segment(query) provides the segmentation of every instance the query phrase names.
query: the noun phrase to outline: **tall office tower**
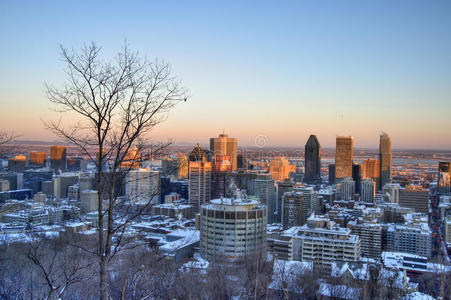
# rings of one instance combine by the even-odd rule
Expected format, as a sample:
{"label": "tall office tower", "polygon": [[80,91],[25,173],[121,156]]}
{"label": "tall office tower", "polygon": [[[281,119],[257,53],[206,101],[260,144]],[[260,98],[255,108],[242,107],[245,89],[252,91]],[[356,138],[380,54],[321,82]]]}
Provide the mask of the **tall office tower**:
{"label": "tall office tower", "polygon": [[31,151],[29,156],[29,160],[30,166],[35,167],[45,167],[46,163],[46,160],[47,156],[46,152]]}
{"label": "tall office tower", "polygon": [[231,157],[227,155],[216,155],[215,162],[214,173],[214,177],[213,175],[214,181],[213,198],[215,199],[222,198],[226,197],[227,181],[227,176],[231,173],[232,169],[231,161]]}
{"label": "tall office tower", "polygon": [[188,156],[188,160],[189,162],[196,161],[206,161],[206,151],[202,149],[198,143],[197,143],[191,152],[190,152]]}
{"label": "tall office tower", "polygon": [[368,178],[367,178],[362,181],[361,186],[361,194],[360,201],[361,201],[365,203],[374,204],[376,186],[374,181]]}
{"label": "tall office tower", "polygon": [[338,136],[336,139],[336,145],[335,168],[335,176],[336,180],[340,181],[344,178],[348,177],[352,177],[353,152],[353,148],[354,138],[350,136],[344,137],[346,136]]}
{"label": "tall office tower", "polygon": [[329,168],[328,181],[330,185],[335,184],[336,180],[335,173],[335,164],[329,164]]}
{"label": "tall office tower", "polygon": [[247,170],[248,168],[248,161],[247,157],[243,154],[239,153],[241,154],[237,154],[237,169]]}
{"label": "tall office tower", "polygon": [[268,217],[268,223],[274,223],[277,218],[277,209],[275,187],[275,182],[273,178],[272,178],[270,174],[259,174],[258,178],[254,182],[254,195],[259,198],[260,202],[267,207]]}
{"label": "tall office tower", "polygon": [[322,210],[320,198],[318,196],[318,192],[314,191],[313,187],[299,187],[294,189],[297,192],[301,192],[303,193],[306,205],[307,213],[309,215],[313,213],[315,214],[319,214]]}
{"label": "tall office tower", "polygon": [[321,183],[321,146],[316,136],[311,134],[305,146],[305,169],[304,182],[309,183]]}
{"label": "tall office tower", "polygon": [[362,179],[368,179],[366,178],[373,180],[376,184],[376,188],[380,187],[379,186],[380,176],[380,163],[378,159],[369,158],[371,159],[364,160],[362,164]]}
{"label": "tall office tower", "polygon": [[383,188],[383,195],[384,201],[394,203],[398,203],[399,201],[399,192],[400,188],[399,184],[385,184]]}
{"label": "tall office tower", "polygon": [[438,192],[441,194],[450,194],[451,192],[451,163],[449,162],[439,162],[438,169]]}
{"label": "tall office tower", "polygon": [[355,163],[355,161],[352,166],[352,178],[355,182],[355,187],[356,193],[360,194],[361,182],[361,166],[359,163]]}
{"label": "tall office tower", "polygon": [[218,138],[211,138],[210,141],[210,150],[213,151],[214,156],[219,155],[226,155],[231,157],[232,169],[233,171],[237,169],[237,139],[235,138],[229,138],[228,135],[223,133],[224,134],[220,134]]}
{"label": "tall office tower", "polygon": [[[74,173],[61,173],[61,174],[53,176],[53,196],[58,199],[63,198],[67,198],[68,191],[68,187],[72,185],[77,184],[79,180],[78,174]],[[42,187],[42,182],[41,185]]]}
{"label": "tall office tower", "polygon": [[355,199],[355,181],[351,179],[353,178],[347,177],[343,179],[340,184],[340,200],[350,201]]}
{"label": "tall office tower", "polygon": [[399,194],[399,199],[398,204],[402,207],[413,208],[417,212],[423,213],[427,214],[429,206],[428,199],[428,190],[423,190],[411,189],[405,188],[407,189],[400,189]]}
{"label": "tall office tower", "polygon": [[385,184],[392,182],[392,175],[391,171],[392,167],[392,156],[391,143],[391,139],[387,133],[381,133],[380,138],[379,152],[380,170],[380,183],[377,189],[381,190]]}
{"label": "tall office tower", "polygon": [[258,203],[257,201],[238,198],[224,198],[222,199],[214,199],[209,204],[201,205],[200,216],[200,251],[202,256],[206,258],[214,258],[220,256],[224,256],[234,258],[241,257],[261,250],[265,250],[266,246],[267,216],[266,207]]}
{"label": "tall office tower", "polygon": [[56,173],[59,171],[64,172],[66,171],[66,146],[51,146],[50,149],[50,166],[52,170]]}
{"label": "tall office tower", "polygon": [[80,197],[80,201],[81,211],[82,213],[86,213],[93,212],[98,210],[98,192],[94,190],[86,190],[81,192]]}
{"label": "tall office tower", "polygon": [[131,202],[144,202],[146,203],[150,201],[151,204],[159,204],[159,172],[148,169],[140,169],[136,170],[132,170],[126,175],[125,186],[125,194],[129,198]]}
{"label": "tall office tower", "polygon": [[305,224],[308,216],[308,210],[306,202],[303,193],[299,191],[294,192],[286,192],[282,197],[283,207],[282,220],[283,228],[286,229],[290,228],[294,226],[301,226]]}
{"label": "tall office tower", "polygon": [[278,182],[277,185],[277,210],[278,214],[277,215],[276,222],[281,223],[282,221],[282,216],[283,212],[282,205],[282,199],[283,195],[287,192],[292,192],[294,189],[295,184],[289,181],[284,181],[282,182]]}
{"label": "tall office tower", "polygon": [[193,206],[193,211],[197,213],[200,209],[201,205],[209,203],[210,199],[211,182],[212,170],[212,163],[203,161],[191,161],[189,164],[189,204]]}
{"label": "tall office tower", "polygon": [[14,172],[23,173],[25,169],[26,163],[26,156],[24,155],[18,155],[12,158],[8,158],[8,171],[10,172]]}
{"label": "tall office tower", "polygon": [[289,178],[291,173],[296,171],[295,165],[290,164],[288,160],[284,157],[276,157],[273,159],[271,159],[269,171],[275,181],[282,181]]}

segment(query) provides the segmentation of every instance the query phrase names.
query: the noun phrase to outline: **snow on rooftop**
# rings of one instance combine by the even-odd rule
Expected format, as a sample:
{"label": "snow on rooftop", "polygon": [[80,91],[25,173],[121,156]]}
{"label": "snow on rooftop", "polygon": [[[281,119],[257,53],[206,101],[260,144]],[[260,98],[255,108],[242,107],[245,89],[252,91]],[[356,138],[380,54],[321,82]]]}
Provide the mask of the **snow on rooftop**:
{"label": "snow on rooftop", "polygon": [[218,199],[214,199],[210,201],[210,203],[220,205],[248,205],[257,204],[259,203],[255,200],[246,199],[240,198],[220,198]]}

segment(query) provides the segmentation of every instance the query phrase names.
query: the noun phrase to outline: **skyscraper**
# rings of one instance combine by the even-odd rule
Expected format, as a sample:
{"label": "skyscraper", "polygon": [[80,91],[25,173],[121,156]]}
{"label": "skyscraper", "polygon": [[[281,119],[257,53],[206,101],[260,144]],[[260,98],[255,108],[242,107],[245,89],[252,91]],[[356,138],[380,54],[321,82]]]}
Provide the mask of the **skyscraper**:
{"label": "skyscraper", "polygon": [[46,153],[46,152],[31,151],[30,153],[29,160],[30,165],[34,167],[45,167],[47,154]]}
{"label": "skyscraper", "polygon": [[378,189],[381,190],[384,185],[388,183],[391,183],[392,179],[391,169],[392,167],[392,159],[391,140],[388,134],[382,132],[380,136],[379,154],[380,168],[380,181]]}
{"label": "skyscraper", "polygon": [[60,171],[65,172],[66,170],[66,146],[51,146],[50,149],[50,167],[56,172]]}
{"label": "skyscraper", "polygon": [[277,202],[276,193],[275,182],[273,178],[272,178],[270,174],[260,174],[258,178],[254,182],[254,195],[258,197],[261,203],[267,207],[268,215],[268,223],[273,223],[277,218],[277,207],[276,200]]}
{"label": "skyscraper", "polygon": [[290,162],[284,157],[276,157],[273,159],[271,159],[270,166],[270,171],[269,171],[275,181],[282,181],[286,179],[290,178],[290,173],[294,173],[296,169],[294,165],[290,164]]}
{"label": "skyscraper", "polygon": [[342,200],[349,201],[354,200],[355,194],[355,181],[351,179],[353,178],[347,177],[340,183],[340,199]]}
{"label": "skyscraper", "polygon": [[369,158],[371,159],[364,160],[362,164],[362,179],[367,179],[367,178],[372,180],[376,183],[376,187],[379,187],[380,175],[380,163],[378,159],[377,159]]}
{"label": "skyscraper", "polygon": [[363,180],[361,184],[361,190],[360,201],[367,203],[373,204],[374,203],[375,195],[375,182],[372,180],[368,178],[367,178]]}
{"label": "skyscraper", "polygon": [[211,162],[199,161],[191,161],[189,164],[189,204],[193,206],[193,212],[199,212],[201,205],[209,203],[210,199],[211,182],[212,164]]}
{"label": "skyscraper", "polygon": [[441,194],[450,194],[451,192],[451,163],[449,162],[439,162],[438,169],[438,192]]}
{"label": "skyscraper", "polygon": [[321,183],[321,146],[316,136],[311,134],[305,146],[305,171],[304,182],[309,183]]}
{"label": "skyscraper", "polygon": [[338,136],[336,139],[336,145],[335,168],[335,178],[339,181],[346,177],[352,177],[353,150],[354,137],[350,136]]}
{"label": "skyscraper", "polygon": [[224,134],[220,134],[218,138],[211,138],[210,141],[210,150],[214,152],[213,153],[214,156],[219,155],[226,155],[231,157],[231,162],[233,171],[237,169],[237,139],[235,138],[229,138],[228,135],[223,133]]}

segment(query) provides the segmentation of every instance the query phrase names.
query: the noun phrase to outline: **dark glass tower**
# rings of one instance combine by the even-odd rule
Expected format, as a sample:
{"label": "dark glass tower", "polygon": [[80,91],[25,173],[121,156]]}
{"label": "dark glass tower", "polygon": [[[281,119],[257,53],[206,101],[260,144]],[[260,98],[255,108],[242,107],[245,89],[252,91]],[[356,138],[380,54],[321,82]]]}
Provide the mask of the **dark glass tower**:
{"label": "dark glass tower", "polygon": [[316,136],[311,134],[305,146],[305,171],[304,182],[309,183],[321,183],[321,146]]}
{"label": "dark glass tower", "polygon": [[391,183],[392,179],[392,175],[391,171],[392,165],[392,159],[391,140],[388,134],[384,133],[381,133],[380,138],[379,152],[380,168],[380,184],[378,188],[380,190],[382,190],[383,186],[388,183]]}

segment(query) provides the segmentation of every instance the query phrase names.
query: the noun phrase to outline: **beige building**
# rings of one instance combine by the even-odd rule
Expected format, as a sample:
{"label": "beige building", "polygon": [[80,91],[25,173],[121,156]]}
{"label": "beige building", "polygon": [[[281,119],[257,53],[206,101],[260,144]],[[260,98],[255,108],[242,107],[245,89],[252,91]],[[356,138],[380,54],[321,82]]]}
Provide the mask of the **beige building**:
{"label": "beige building", "polygon": [[335,168],[335,177],[337,182],[346,177],[352,177],[353,152],[354,137],[350,136],[337,136],[336,139],[336,145]]}
{"label": "beige building", "polygon": [[200,211],[200,206],[209,202],[210,200],[211,181],[212,169],[212,163],[203,161],[191,161],[189,164],[189,204],[193,206],[194,213]]}
{"label": "beige building", "polygon": [[275,157],[275,158],[271,160],[270,165],[269,171],[275,181],[282,181],[289,178],[291,172],[295,173],[296,169],[295,165],[290,164],[288,160],[284,157]]}
{"label": "beige building", "polygon": [[223,155],[232,157],[231,158],[232,169],[234,172],[237,168],[237,139],[235,138],[229,138],[228,135],[223,133],[219,135],[219,137],[210,139],[210,150],[213,151],[214,157],[218,155]]}

